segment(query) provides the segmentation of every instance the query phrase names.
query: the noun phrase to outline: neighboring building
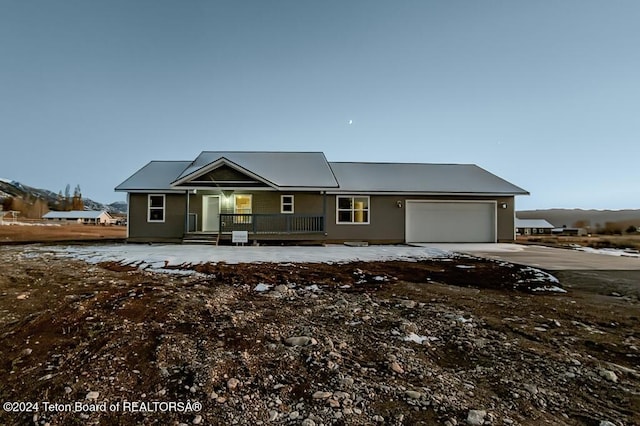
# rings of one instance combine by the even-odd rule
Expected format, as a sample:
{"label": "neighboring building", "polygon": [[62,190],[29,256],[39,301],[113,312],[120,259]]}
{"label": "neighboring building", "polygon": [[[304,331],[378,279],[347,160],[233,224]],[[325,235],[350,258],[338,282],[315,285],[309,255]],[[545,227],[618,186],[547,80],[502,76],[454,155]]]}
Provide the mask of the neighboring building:
{"label": "neighboring building", "polygon": [[373,243],[432,242],[490,242],[515,240],[514,197],[529,193],[475,165],[447,164],[328,162],[322,152],[212,152],[204,151],[194,161],[151,161],[114,189],[128,193],[127,233],[129,241],[145,242],[160,241],[182,241],[191,237],[207,235],[220,239],[230,239],[231,231],[248,231],[250,240],[304,241],[325,242],[365,241]]}
{"label": "neighboring building", "polygon": [[516,233],[519,235],[549,235],[555,227],[544,219],[522,219],[516,218]]}
{"label": "neighboring building", "polygon": [[85,224],[110,224],[113,219],[107,211],[87,211],[74,210],[70,211],[50,211],[42,217],[51,221],[75,222]]}
{"label": "neighboring building", "polygon": [[561,228],[556,228],[552,229],[552,235],[571,236],[586,236],[588,233],[586,229],[584,228],[577,228],[563,227],[559,227]]}

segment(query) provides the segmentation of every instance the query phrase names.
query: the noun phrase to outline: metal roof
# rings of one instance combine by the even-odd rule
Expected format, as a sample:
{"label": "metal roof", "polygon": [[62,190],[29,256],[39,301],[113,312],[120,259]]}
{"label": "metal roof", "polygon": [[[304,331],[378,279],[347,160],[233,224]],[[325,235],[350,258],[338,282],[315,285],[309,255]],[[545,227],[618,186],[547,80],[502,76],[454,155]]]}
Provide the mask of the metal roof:
{"label": "metal roof", "polygon": [[545,228],[550,229],[555,227],[547,221],[543,219],[523,219],[515,218],[515,228]]}
{"label": "metal roof", "polygon": [[212,165],[222,159],[247,171],[278,187],[307,187],[318,188],[337,187],[338,185],[324,154],[320,152],[240,152],[218,151],[204,151],[177,176],[175,183],[186,178],[194,177],[209,170],[207,166]]}
{"label": "metal roof", "polygon": [[192,162],[188,161],[151,161],[114,189],[117,191],[126,191],[130,192],[141,191],[171,191],[171,182]]}
{"label": "metal roof", "polygon": [[103,210],[99,211],[83,211],[73,210],[71,211],[51,211],[45,214],[42,218],[49,219],[98,219],[101,215],[106,214],[110,216],[107,212]]}
{"label": "metal roof", "polygon": [[325,190],[334,193],[388,193],[447,194],[528,195],[527,191],[475,165],[469,164],[372,163],[348,162],[328,162],[322,152],[246,152],[204,151],[193,161],[152,161],[115,188],[116,191],[139,192],[159,191],[168,192],[182,192],[174,185],[184,184],[224,163],[256,177],[276,188],[309,189]]}
{"label": "metal roof", "polygon": [[374,163],[330,162],[331,167],[340,185],[339,192],[372,193],[389,192],[434,193],[527,195],[527,191],[475,165],[469,164],[429,164],[407,163]]}

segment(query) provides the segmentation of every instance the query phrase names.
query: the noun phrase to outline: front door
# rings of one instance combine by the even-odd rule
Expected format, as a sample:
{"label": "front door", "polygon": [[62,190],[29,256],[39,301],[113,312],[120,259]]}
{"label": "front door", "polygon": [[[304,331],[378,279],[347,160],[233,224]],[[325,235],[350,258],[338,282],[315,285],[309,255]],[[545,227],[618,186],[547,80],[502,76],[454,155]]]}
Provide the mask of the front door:
{"label": "front door", "polygon": [[220,201],[219,196],[212,196],[205,195],[203,198],[203,232],[218,232],[219,230]]}

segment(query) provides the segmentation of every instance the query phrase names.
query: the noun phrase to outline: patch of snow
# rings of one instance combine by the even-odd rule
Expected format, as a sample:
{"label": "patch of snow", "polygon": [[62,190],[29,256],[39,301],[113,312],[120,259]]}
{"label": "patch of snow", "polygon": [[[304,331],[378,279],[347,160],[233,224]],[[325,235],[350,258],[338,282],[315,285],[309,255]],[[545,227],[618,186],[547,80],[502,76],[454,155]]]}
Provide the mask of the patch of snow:
{"label": "patch of snow", "polygon": [[607,248],[597,249],[589,247],[578,247],[574,250],[582,251],[588,253],[616,256],[635,257],[640,258],[640,253],[636,251],[627,249],[619,249]]}
{"label": "patch of snow", "polygon": [[520,283],[525,282],[542,282],[559,283],[559,280],[554,276],[548,273],[536,268],[530,267],[526,267],[521,270],[521,272],[530,272],[533,274],[533,278],[529,278],[526,280],[519,280]]}
{"label": "patch of snow", "polygon": [[284,259],[291,263],[312,263],[389,261],[394,260],[417,261],[434,258],[444,258],[452,255],[442,250],[427,247],[389,246],[349,247],[339,245],[302,247],[252,246],[243,247],[198,245],[183,245],[101,244],[103,245],[61,246],[48,247],[46,250],[62,257],[80,259],[89,263],[112,262],[136,265],[142,269],[156,270],[161,265],[199,264],[224,262],[229,264],[246,263],[280,263]]}
{"label": "patch of snow", "polygon": [[456,265],[457,268],[464,269],[473,269],[476,267],[472,265]]}
{"label": "patch of snow", "polygon": [[0,182],[1,181],[5,183],[11,184],[12,182],[11,180],[4,178],[0,178]]}
{"label": "patch of snow", "polygon": [[567,291],[557,286],[547,286],[543,287],[539,287],[530,289],[535,292],[552,292],[563,293],[567,293]]}
{"label": "patch of snow", "polygon": [[30,223],[16,221],[15,223],[11,218],[12,217],[5,217],[4,220],[0,220],[0,225],[5,225],[5,226],[9,225],[14,226],[51,226],[58,227],[63,225],[51,223]]}
{"label": "patch of snow", "polygon": [[274,286],[262,283],[260,283],[255,286],[254,291],[259,292],[263,292],[267,291],[273,287]]}
{"label": "patch of snow", "polygon": [[423,344],[424,340],[425,341],[431,340],[426,336],[417,335],[416,333],[410,333],[410,334],[402,339],[405,341],[411,341],[419,344]]}
{"label": "patch of snow", "polygon": [[316,292],[321,291],[317,284],[312,284],[314,285],[307,286],[306,285],[305,290]]}

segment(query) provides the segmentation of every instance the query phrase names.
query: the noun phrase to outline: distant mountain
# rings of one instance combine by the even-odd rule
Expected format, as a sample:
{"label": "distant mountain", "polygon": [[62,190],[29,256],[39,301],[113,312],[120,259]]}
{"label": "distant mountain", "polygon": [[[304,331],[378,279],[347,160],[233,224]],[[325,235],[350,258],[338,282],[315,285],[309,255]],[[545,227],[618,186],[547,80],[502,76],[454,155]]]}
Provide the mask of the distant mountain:
{"label": "distant mountain", "polygon": [[[59,194],[49,190],[36,188],[25,185],[19,182],[3,178],[0,178],[0,204],[6,199],[10,198],[22,200],[26,202],[34,202],[37,200],[41,200],[51,207],[57,203]],[[125,214],[127,210],[127,204],[123,202],[116,202],[109,204],[105,204],[94,201],[88,198],[83,197],[82,200],[86,210],[105,210],[114,214]]]}
{"label": "distant mountain", "polygon": [[631,225],[636,226],[640,226],[640,210],[636,209],[620,210],[593,210],[571,209],[547,209],[545,210],[535,210],[517,211],[516,216],[521,219],[545,219],[556,227],[588,227],[594,229],[604,228],[608,224],[615,224],[623,229]]}

